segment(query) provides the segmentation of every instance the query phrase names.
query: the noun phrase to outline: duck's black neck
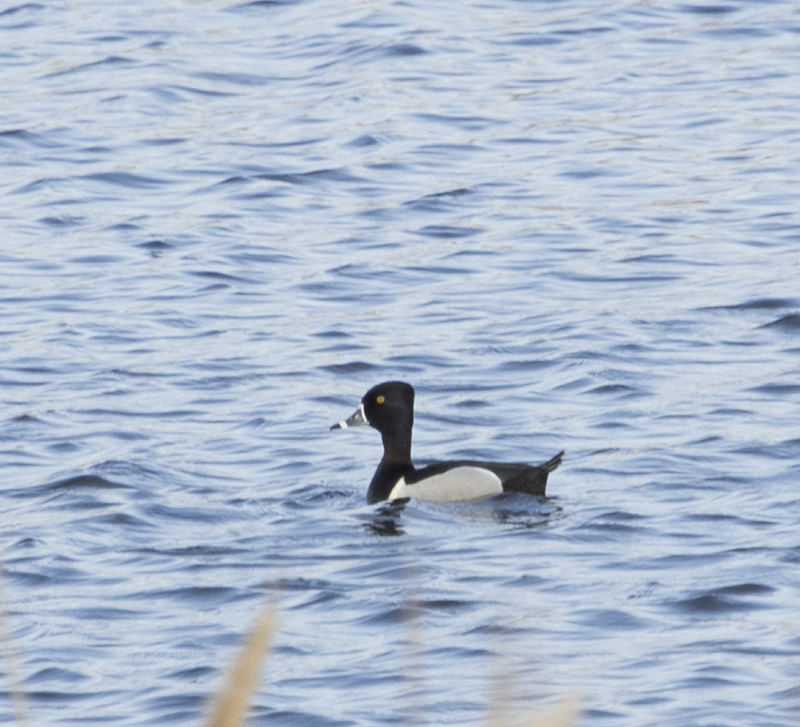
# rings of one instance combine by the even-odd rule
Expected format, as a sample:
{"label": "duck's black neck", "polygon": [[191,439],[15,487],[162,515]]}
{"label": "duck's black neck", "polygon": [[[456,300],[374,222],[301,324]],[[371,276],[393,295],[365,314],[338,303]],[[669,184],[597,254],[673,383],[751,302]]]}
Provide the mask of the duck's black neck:
{"label": "duck's black neck", "polygon": [[414,422],[413,413],[410,413],[407,421],[399,422],[391,422],[390,426],[385,428],[381,427],[381,436],[383,440],[383,458],[370,482],[367,494],[367,502],[371,504],[388,499],[394,487],[401,478],[414,471],[414,466],[411,461],[411,432]]}
{"label": "duck's black neck", "polygon": [[406,435],[394,433],[382,433],[384,451],[383,457],[372,479],[367,495],[367,499],[370,504],[386,500],[394,487],[401,478],[414,471],[414,467],[411,460],[411,437],[410,432]]}
{"label": "duck's black neck", "polygon": [[400,433],[394,432],[382,434],[384,452],[382,462],[386,462],[411,464],[411,432],[409,427],[408,433]]}

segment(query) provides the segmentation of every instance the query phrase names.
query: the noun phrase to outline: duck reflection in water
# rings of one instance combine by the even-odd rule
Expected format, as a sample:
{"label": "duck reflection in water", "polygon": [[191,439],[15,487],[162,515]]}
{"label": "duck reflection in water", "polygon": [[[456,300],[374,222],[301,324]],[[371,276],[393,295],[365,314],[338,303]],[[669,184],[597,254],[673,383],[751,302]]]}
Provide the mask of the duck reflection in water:
{"label": "duck reflection in water", "polygon": [[376,535],[389,537],[405,535],[405,531],[400,526],[400,517],[409,499],[405,499],[386,502],[368,515],[368,519],[363,526],[369,532]]}

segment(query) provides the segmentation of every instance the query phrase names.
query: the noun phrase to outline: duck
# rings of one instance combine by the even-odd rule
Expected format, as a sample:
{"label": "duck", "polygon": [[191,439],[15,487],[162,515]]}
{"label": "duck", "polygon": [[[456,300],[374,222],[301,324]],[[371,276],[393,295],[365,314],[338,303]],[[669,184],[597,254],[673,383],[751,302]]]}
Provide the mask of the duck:
{"label": "duck", "polygon": [[415,468],[411,458],[411,444],[414,414],[415,389],[410,384],[400,381],[388,381],[373,387],[364,395],[358,408],[350,417],[331,426],[331,430],[368,425],[378,430],[382,436],[384,453],[368,488],[367,499],[368,504],[413,498],[439,502],[462,502],[487,498],[505,492],[525,493],[536,496],[544,496],[548,477],[561,463],[564,455],[563,451],[544,463],[536,466],[520,463],[501,463],[464,460],[432,463],[420,469]]}

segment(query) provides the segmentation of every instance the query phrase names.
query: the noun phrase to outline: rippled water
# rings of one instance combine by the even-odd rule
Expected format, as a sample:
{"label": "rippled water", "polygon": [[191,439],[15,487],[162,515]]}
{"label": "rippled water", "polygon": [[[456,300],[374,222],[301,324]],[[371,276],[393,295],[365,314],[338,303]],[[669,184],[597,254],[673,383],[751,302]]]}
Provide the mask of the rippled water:
{"label": "rippled water", "polygon": [[[237,644],[265,602],[277,602],[280,627],[250,722],[273,725],[482,724],[489,709],[534,715],[565,695],[582,694],[585,725],[797,725],[800,702],[800,526],[798,402],[800,398],[800,15],[793,3],[519,2],[206,2],[27,3],[0,11],[0,393],[0,494],[4,599],[34,724],[196,724]],[[565,448],[566,461],[550,480],[547,501],[517,496],[463,505],[366,506],[364,494],[381,452],[376,431],[329,432],[372,384],[399,377],[417,386],[416,459],[462,457],[539,462]],[[0,722],[14,720],[7,692],[2,692]]]}

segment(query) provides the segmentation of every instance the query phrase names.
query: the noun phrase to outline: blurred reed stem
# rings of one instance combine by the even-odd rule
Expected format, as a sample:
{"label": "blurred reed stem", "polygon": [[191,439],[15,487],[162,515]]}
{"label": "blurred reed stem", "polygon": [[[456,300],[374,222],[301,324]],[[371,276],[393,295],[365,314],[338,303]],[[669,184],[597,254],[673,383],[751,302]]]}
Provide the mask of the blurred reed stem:
{"label": "blurred reed stem", "polygon": [[18,727],[29,727],[28,708],[27,701],[22,684],[22,680],[18,654],[13,637],[13,632],[8,612],[6,608],[3,584],[4,571],[2,561],[0,559],[0,653],[4,667],[8,689],[15,717],[15,722]]}
{"label": "blurred reed stem", "polygon": [[265,655],[275,630],[275,611],[270,609],[261,614],[238,655],[229,669],[222,688],[213,701],[205,727],[241,727],[244,723],[252,696],[258,685],[261,668]]}

